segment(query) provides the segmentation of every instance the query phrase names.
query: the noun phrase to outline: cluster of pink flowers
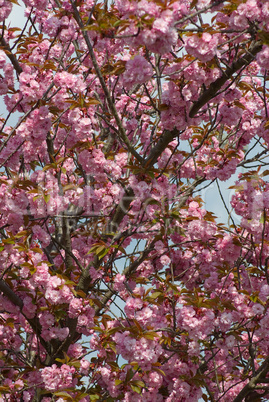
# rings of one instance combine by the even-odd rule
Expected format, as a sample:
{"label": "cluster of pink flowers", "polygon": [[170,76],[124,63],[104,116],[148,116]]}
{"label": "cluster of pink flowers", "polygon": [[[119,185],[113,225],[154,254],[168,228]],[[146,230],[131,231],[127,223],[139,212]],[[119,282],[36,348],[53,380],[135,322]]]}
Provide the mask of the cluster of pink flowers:
{"label": "cluster of pink flowers", "polygon": [[85,334],[83,335],[88,335],[92,333],[91,328],[94,324],[93,320],[94,314],[94,310],[89,304],[85,304],[82,300],[77,298],[74,298],[70,301],[69,306],[68,315],[72,318],[78,318],[78,329],[77,327],[78,332]]}
{"label": "cluster of pink flowers", "polygon": [[45,389],[49,390],[50,391],[54,391],[67,388],[73,386],[75,381],[73,377],[73,375],[75,372],[75,368],[64,364],[59,368],[54,364],[50,367],[46,367],[42,369],[41,376],[44,383]]}
{"label": "cluster of pink flowers", "polygon": [[139,363],[140,367],[144,370],[150,370],[153,364],[157,362],[159,357],[162,353],[162,349],[158,342],[154,340],[150,340],[143,337],[140,339],[136,339],[130,336],[130,334],[127,330],[122,333],[117,333],[113,336],[117,348],[117,352],[121,354],[123,358],[130,362],[134,359]]}
{"label": "cluster of pink flowers", "polygon": [[[236,214],[242,217],[241,222],[241,226],[249,231],[257,241],[261,241],[263,237],[267,239],[269,235],[269,227],[264,224],[264,219],[263,219],[267,212],[269,207],[269,191],[268,184],[261,179],[244,180],[244,176],[242,176],[240,181],[235,186],[237,191],[232,197],[231,204]],[[266,253],[267,246],[266,244],[264,251]]]}
{"label": "cluster of pink flowers", "polygon": [[21,73],[19,78],[20,84],[20,90],[22,95],[23,93],[24,100],[27,100],[28,102],[35,101],[41,98],[42,98],[44,92],[48,85],[47,81],[46,84],[40,80],[40,78],[37,71],[34,73],[30,68],[28,69],[27,67],[26,71]]}
{"label": "cluster of pink flowers", "polygon": [[12,10],[12,2],[11,2],[7,0],[1,0],[0,3],[0,20],[1,22],[8,18],[8,17]]}
{"label": "cluster of pink flowers", "polygon": [[[240,224],[227,227],[202,207],[201,188],[216,180],[227,181],[241,167],[246,168],[253,162],[265,165],[269,140],[267,74],[269,67],[269,1],[249,0],[242,2],[183,1],[117,0],[104,4],[93,0],[71,1],[25,0],[27,22],[23,35],[3,23],[0,56],[0,92],[7,110],[6,116],[0,118],[0,275],[0,369],[4,369],[1,387],[5,399],[30,401],[42,394],[42,402],[73,400],[120,400],[131,402],[196,402],[208,394],[215,400],[231,401],[238,395],[269,350],[269,288],[267,271],[269,247],[269,186],[266,180],[267,171],[249,172],[240,177],[231,200],[233,222],[234,212],[241,220]],[[16,2],[0,0],[0,20],[5,21]],[[251,45],[262,43],[249,64]],[[214,13],[210,26],[204,23],[205,13]],[[264,148],[252,159],[256,141]],[[17,125],[10,118],[15,112],[22,118]],[[230,68],[243,65],[231,75]]]}
{"label": "cluster of pink flowers", "polygon": [[263,46],[263,48],[261,52],[260,51],[257,57],[257,62],[263,69],[268,70],[269,68],[269,50],[268,46]]}
{"label": "cluster of pink flowers", "polygon": [[167,10],[161,13],[159,18],[156,18],[152,26],[152,30],[145,30],[141,35],[141,39],[147,47],[150,50],[156,53],[164,53],[169,52],[172,46],[176,45],[177,39],[177,33],[174,27],[173,11]]}
{"label": "cluster of pink flowers", "polygon": [[122,74],[123,83],[126,88],[127,89],[131,89],[134,85],[141,84],[145,83],[152,77],[153,71],[151,64],[143,57],[139,55],[136,55],[133,59],[129,59],[126,63],[126,69],[123,75]]}
{"label": "cluster of pink flowers", "polygon": [[51,125],[51,119],[49,113],[48,107],[43,106],[38,109],[33,111],[31,115],[24,124],[21,124],[17,131],[17,134],[27,141],[35,143],[35,146],[37,146],[45,140],[48,132],[49,132]]}
{"label": "cluster of pink flowers", "polygon": [[164,91],[162,95],[162,101],[167,107],[161,114],[163,127],[171,131],[175,127],[180,131],[185,129],[187,125],[188,113],[188,108],[186,102],[180,93],[179,89],[173,82],[169,82],[167,90]]}
{"label": "cluster of pink flowers", "polygon": [[201,36],[197,35],[193,35],[189,37],[186,43],[185,47],[187,52],[193,56],[196,57],[203,62],[206,62],[211,60],[216,54],[217,53],[218,37],[217,35],[212,35],[208,33],[203,33]]}
{"label": "cluster of pink flowers", "polygon": [[268,4],[266,2],[254,0],[248,0],[244,3],[240,4],[236,10],[232,14],[229,22],[231,26],[236,29],[240,29],[248,27],[249,21],[253,22],[254,21],[261,21],[266,24],[268,24],[269,20]]}
{"label": "cluster of pink flowers", "polygon": [[[148,18],[155,18],[150,28],[145,27],[138,36],[130,41],[133,45],[137,45],[142,42],[151,51],[157,53],[165,53],[170,51],[172,46],[176,45],[178,39],[176,30],[174,26],[175,22],[174,18],[182,12],[187,11],[187,7],[181,5],[175,6],[173,11],[169,9],[163,11],[161,7],[146,0],[138,2],[117,2],[117,6],[118,6],[123,18],[128,18],[129,15],[136,15],[137,18],[147,21]],[[137,29],[135,25],[130,24],[130,26],[125,31],[126,33],[135,35],[137,33]]]}
{"label": "cluster of pink flowers", "polygon": [[85,83],[82,76],[81,75],[77,75],[71,74],[65,71],[63,71],[55,74],[54,79],[54,83],[57,87],[66,88],[67,88],[77,93],[82,93],[85,89]]}
{"label": "cluster of pink flowers", "polygon": [[71,300],[73,296],[71,291],[67,285],[65,285],[65,281],[56,276],[52,276],[50,279],[49,284],[48,282],[46,290],[45,295],[44,295],[48,302],[52,304],[58,304],[69,303]]}
{"label": "cluster of pink flowers", "polygon": [[0,51],[0,68],[3,69],[4,76],[0,75],[0,95],[4,95],[7,94],[8,90],[9,87],[13,87],[14,85],[14,74],[12,65],[8,63],[6,63],[6,57],[5,53],[1,50]]}

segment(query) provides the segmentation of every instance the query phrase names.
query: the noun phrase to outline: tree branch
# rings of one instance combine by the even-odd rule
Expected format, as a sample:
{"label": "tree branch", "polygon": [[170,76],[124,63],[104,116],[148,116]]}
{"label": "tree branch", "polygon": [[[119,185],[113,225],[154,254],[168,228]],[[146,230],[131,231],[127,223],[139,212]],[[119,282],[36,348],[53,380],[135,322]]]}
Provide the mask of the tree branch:
{"label": "tree branch", "polygon": [[10,60],[14,68],[18,74],[19,76],[22,71],[23,71],[17,59],[11,51],[11,50],[9,46],[5,40],[3,36],[0,38],[0,42],[1,46]]}
{"label": "tree branch", "polygon": [[233,401],[234,402],[241,402],[248,394],[254,390],[255,390],[256,384],[261,383],[267,374],[269,370],[269,357],[267,357],[258,370],[257,369],[256,375],[254,375],[246,386],[244,387]]}
{"label": "tree branch", "polygon": [[39,339],[42,345],[46,350],[49,354],[50,350],[49,344],[41,337],[41,335],[42,327],[37,317],[33,318],[28,318],[22,311],[24,306],[23,302],[19,296],[15,294],[11,288],[6,284],[4,280],[0,280],[0,290],[4,295],[11,302],[16,306],[19,307],[21,313],[29,323]]}
{"label": "tree branch", "polygon": [[261,41],[257,41],[252,43],[249,48],[247,52],[241,57],[237,60],[232,63],[231,67],[229,67],[223,72],[222,76],[212,83],[211,83],[209,87],[200,97],[198,101],[194,102],[192,107],[189,113],[189,117],[193,118],[202,107],[212,99],[215,97],[219,89],[231,78],[234,73],[244,67],[244,68],[248,66],[254,59],[257,54],[262,50],[263,45]]}
{"label": "tree branch", "polygon": [[[148,248],[143,251],[140,257],[127,267],[123,270],[122,275],[126,275],[125,276],[127,280],[135,271],[142,262],[146,259],[148,255],[154,248],[154,244],[156,240],[154,240],[149,246]],[[101,306],[97,306],[95,309],[96,314],[98,315],[102,309],[107,303],[115,293],[113,290],[108,290],[101,301]]]}
{"label": "tree branch", "polygon": [[179,130],[175,128],[171,131],[167,130],[164,130],[164,131],[160,137],[155,147],[151,150],[149,155],[143,165],[146,167],[150,167],[154,165],[157,161],[158,158],[169,144],[171,142],[179,135]]}
{"label": "tree branch", "polygon": [[71,2],[74,12],[73,16],[81,30],[82,34],[87,45],[88,51],[96,73],[104,93],[111,113],[115,119],[118,127],[118,131],[121,138],[127,147],[129,151],[135,158],[141,162],[145,161],[135,150],[132,144],[127,136],[124,128],[122,124],[121,119],[118,113],[114,103],[111,97],[103,76],[96,59],[95,54],[88,35],[88,31],[86,30],[76,6],[72,0]]}

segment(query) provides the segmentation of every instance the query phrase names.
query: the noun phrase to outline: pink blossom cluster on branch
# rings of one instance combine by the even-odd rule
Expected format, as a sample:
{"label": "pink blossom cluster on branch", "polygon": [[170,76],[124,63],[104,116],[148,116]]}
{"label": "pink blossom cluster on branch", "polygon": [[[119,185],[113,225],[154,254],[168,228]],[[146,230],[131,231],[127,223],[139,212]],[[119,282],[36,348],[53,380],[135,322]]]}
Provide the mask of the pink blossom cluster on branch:
{"label": "pink blossom cluster on branch", "polygon": [[[267,400],[268,396],[269,368],[268,304],[269,296],[269,238],[268,129],[269,8],[266,0],[227,1],[195,0],[117,0],[113,2],[86,0],[0,0],[0,93],[3,111],[0,120],[0,401],[54,401],[197,402],[201,400],[215,402]],[[205,193],[214,186],[217,204],[223,203],[228,217],[222,222],[207,207]],[[18,3],[24,11],[24,28],[20,29],[13,25],[11,10],[18,10]],[[233,193],[229,205],[221,191],[237,175],[230,189]]]}

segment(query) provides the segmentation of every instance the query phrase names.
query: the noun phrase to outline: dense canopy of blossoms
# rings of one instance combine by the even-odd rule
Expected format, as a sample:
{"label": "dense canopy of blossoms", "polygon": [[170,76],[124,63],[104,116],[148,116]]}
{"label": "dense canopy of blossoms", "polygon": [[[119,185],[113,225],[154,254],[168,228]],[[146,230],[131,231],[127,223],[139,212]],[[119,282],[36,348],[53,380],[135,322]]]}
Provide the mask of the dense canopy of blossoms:
{"label": "dense canopy of blossoms", "polygon": [[[201,400],[215,402],[268,400],[269,364],[269,184],[268,180],[269,114],[268,100],[269,40],[269,2],[265,0],[114,0],[0,0],[0,90],[2,111],[0,123],[0,401],[54,401],[197,402]],[[206,207],[202,196],[213,182],[217,202],[224,202],[228,218],[221,222]],[[19,29],[13,24],[11,11],[18,12],[19,4],[24,11],[24,27]],[[230,204],[226,204],[220,190],[235,175]]]}

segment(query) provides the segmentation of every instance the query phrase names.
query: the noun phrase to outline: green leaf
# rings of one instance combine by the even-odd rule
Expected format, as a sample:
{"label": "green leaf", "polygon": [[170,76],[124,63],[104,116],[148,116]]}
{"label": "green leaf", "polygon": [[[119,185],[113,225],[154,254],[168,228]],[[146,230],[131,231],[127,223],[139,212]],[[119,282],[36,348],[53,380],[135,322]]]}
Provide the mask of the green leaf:
{"label": "green leaf", "polygon": [[64,397],[68,399],[66,400],[73,400],[73,397],[71,395],[64,391],[58,391],[60,392],[55,392],[54,395],[58,397]]}
{"label": "green leaf", "polygon": [[43,254],[42,250],[40,248],[36,247],[32,248],[31,249],[31,250],[37,253],[42,254]]}
{"label": "green leaf", "polygon": [[25,231],[18,232],[14,237],[16,238],[20,238],[26,236],[28,234],[27,230],[23,230]]}
{"label": "green leaf", "polygon": [[99,245],[99,244],[97,245],[92,247],[88,253],[87,254],[91,253],[91,252],[95,253],[98,257],[100,259],[102,259],[109,251],[109,249],[104,245]]}
{"label": "green leaf", "polygon": [[52,164],[47,164],[49,165],[44,166],[42,170],[45,171],[49,170],[50,169],[56,169],[57,168],[57,164],[55,163],[50,163]]}
{"label": "green leaf", "polygon": [[269,33],[266,31],[262,30],[258,30],[258,35],[259,39],[261,39],[264,44],[269,45]]}
{"label": "green leaf", "polygon": [[155,299],[159,297],[159,296],[163,296],[163,293],[159,291],[155,291],[157,292],[153,292],[150,296],[151,299]]}
{"label": "green leaf", "polygon": [[128,382],[133,378],[134,374],[133,370],[131,369],[130,368],[127,372],[125,381]]}
{"label": "green leaf", "polygon": [[43,196],[45,203],[49,203],[47,202],[49,201],[51,196],[49,195],[51,194],[44,194]]}
{"label": "green leaf", "polygon": [[87,100],[87,104],[90,105],[99,105],[100,103],[101,102],[94,98],[90,98],[88,99]]}
{"label": "green leaf", "polygon": [[70,366],[74,367],[78,369],[81,367],[81,364],[80,360],[74,360],[76,361],[71,361],[67,364]]}
{"label": "green leaf", "polygon": [[88,396],[90,396],[90,400],[93,401],[94,401],[100,400],[100,394],[95,394],[91,395]]}
{"label": "green leaf", "polygon": [[130,385],[133,391],[139,394],[141,394],[141,388],[132,384]]}
{"label": "green leaf", "polygon": [[82,399],[87,397],[88,395],[88,393],[81,393],[83,394],[79,395],[79,399],[77,399],[78,397],[75,399],[79,401]]}
{"label": "green leaf", "polygon": [[105,244],[102,244],[98,243],[94,245],[93,245],[87,253],[87,254],[94,253],[99,256],[104,252],[105,249],[106,251],[104,255],[106,255],[109,250],[110,249],[107,249]]}
{"label": "green leaf", "polygon": [[5,244],[15,244],[15,241],[11,239],[4,239],[1,241]]}
{"label": "green leaf", "polygon": [[151,197],[150,197],[148,198],[143,202],[147,205],[159,205],[160,203],[161,202]]}
{"label": "green leaf", "polygon": [[259,222],[263,224],[265,223],[265,216],[266,215],[262,214],[260,219]]}
{"label": "green leaf", "polygon": [[159,337],[159,335],[154,331],[148,331],[142,335],[144,336],[142,337],[152,340],[157,337]]}
{"label": "green leaf", "polygon": [[153,365],[153,369],[157,372],[163,376],[166,376],[165,372],[162,370],[156,367],[156,366],[158,362],[154,364]]}
{"label": "green leaf", "polygon": [[5,392],[9,392],[10,390],[9,386],[0,386],[0,395],[2,395],[2,391],[4,394]]}
{"label": "green leaf", "polygon": [[141,380],[135,380],[131,382],[133,383],[132,384],[143,388],[145,385],[145,383]]}

